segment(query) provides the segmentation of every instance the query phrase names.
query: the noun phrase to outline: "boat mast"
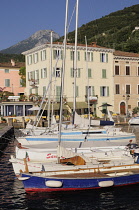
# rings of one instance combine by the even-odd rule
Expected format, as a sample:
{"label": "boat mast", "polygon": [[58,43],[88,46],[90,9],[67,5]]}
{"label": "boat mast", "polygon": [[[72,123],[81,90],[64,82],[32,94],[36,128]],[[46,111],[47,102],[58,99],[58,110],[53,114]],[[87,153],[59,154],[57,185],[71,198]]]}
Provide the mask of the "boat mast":
{"label": "boat mast", "polygon": [[[50,72],[49,76],[50,74],[49,79],[51,83],[52,80],[52,51],[53,37],[53,31],[51,31],[51,36],[50,51]],[[50,86],[48,98],[48,127],[50,130],[50,112],[51,98],[52,84],[50,84]]]}
{"label": "boat mast", "polygon": [[[64,40],[64,44],[63,59],[63,63],[61,75],[61,87],[60,102],[60,111],[59,126],[58,141],[58,149],[60,149],[61,135],[62,120],[63,104],[63,98],[64,88],[64,84],[65,68],[65,64],[66,54],[66,50],[67,34],[67,30],[68,14],[68,8],[69,0],[66,0],[66,10],[65,21],[65,25]],[[60,157],[58,157],[58,163],[60,163]]]}
{"label": "boat mast", "polygon": [[89,96],[89,82],[88,69],[88,62],[87,49],[87,39],[85,35],[86,52],[86,69],[87,83],[87,97],[88,109],[89,121],[89,125],[88,129],[90,129],[90,109]]}
{"label": "boat mast", "polygon": [[73,68],[74,74],[74,94],[73,98],[74,96],[73,109],[73,125],[74,123],[75,118],[76,104],[76,78],[77,74],[76,76],[77,72],[77,42],[78,28],[78,12],[79,4],[79,0],[77,0],[76,3],[76,18],[75,33],[75,45],[74,60],[74,70]]}

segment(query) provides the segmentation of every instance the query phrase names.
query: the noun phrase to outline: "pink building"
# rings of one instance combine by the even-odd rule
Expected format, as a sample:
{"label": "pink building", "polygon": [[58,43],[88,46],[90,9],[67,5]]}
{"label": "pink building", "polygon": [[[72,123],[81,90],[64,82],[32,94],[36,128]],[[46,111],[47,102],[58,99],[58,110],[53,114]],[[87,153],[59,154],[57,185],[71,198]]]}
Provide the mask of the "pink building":
{"label": "pink building", "polygon": [[1,88],[5,91],[13,92],[15,96],[19,95],[23,95],[24,93],[24,91],[25,87],[22,87],[21,82],[21,78],[19,74],[19,70],[20,68],[25,66],[25,63],[23,62],[17,63],[13,60],[10,61],[12,62],[6,63],[0,63],[0,88]]}

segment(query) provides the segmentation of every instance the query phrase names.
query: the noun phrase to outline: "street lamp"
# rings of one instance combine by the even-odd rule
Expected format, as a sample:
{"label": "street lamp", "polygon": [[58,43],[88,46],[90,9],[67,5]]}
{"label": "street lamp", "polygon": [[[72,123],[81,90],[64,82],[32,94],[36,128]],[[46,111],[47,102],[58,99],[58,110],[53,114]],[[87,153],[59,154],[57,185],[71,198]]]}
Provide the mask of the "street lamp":
{"label": "street lamp", "polygon": [[126,104],[126,117],[128,117],[128,102],[130,98],[130,95],[126,93],[127,94],[123,95],[124,100],[125,98]]}

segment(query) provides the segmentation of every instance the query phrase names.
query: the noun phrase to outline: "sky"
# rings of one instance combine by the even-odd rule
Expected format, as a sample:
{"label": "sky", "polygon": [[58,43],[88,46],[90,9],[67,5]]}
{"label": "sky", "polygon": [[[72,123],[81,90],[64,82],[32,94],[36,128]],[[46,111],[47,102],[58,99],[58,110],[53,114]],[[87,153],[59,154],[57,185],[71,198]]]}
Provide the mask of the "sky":
{"label": "sky", "polygon": [[[1,25],[0,30],[0,50],[5,49],[19,42],[28,38],[36,32],[40,30],[53,30],[61,36],[65,35],[64,34],[65,12],[66,0],[0,0],[0,21]],[[133,5],[139,4],[139,0],[79,0],[79,8],[78,25],[79,27],[93,20],[98,19],[113,12],[124,9],[125,7],[129,7]],[[75,28],[75,15],[72,15],[76,1],[77,0],[69,0],[69,20],[71,19],[70,25],[69,27],[69,31],[73,31]]]}

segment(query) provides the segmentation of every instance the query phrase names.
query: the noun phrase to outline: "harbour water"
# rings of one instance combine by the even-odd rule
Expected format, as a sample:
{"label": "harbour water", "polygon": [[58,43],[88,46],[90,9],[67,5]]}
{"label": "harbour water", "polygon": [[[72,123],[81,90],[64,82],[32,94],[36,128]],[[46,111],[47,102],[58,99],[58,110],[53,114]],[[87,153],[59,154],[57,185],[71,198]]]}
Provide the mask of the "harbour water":
{"label": "harbour water", "polygon": [[[96,190],[91,190],[78,192],[50,193],[26,194],[23,187],[22,183],[15,177],[12,167],[11,163],[9,162],[10,154],[14,154],[15,142],[12,138],[6,149],[1,153],[0,160],[0,210],[15,209],[45,209],[52,210],[50,209],[57,210],[94,210],[103,210],[107,209],[108,210],[112,209],[117,210],[121,209],[130,210],[135,209],[139,209],[139,184],[130,186],[123,187],[111,188]],[[139,127],[137,126],[132,128],[135,133],[137,137],[137,141],[139,141]],[[122,128],[125,130],[128,128],[124,127]]]}

